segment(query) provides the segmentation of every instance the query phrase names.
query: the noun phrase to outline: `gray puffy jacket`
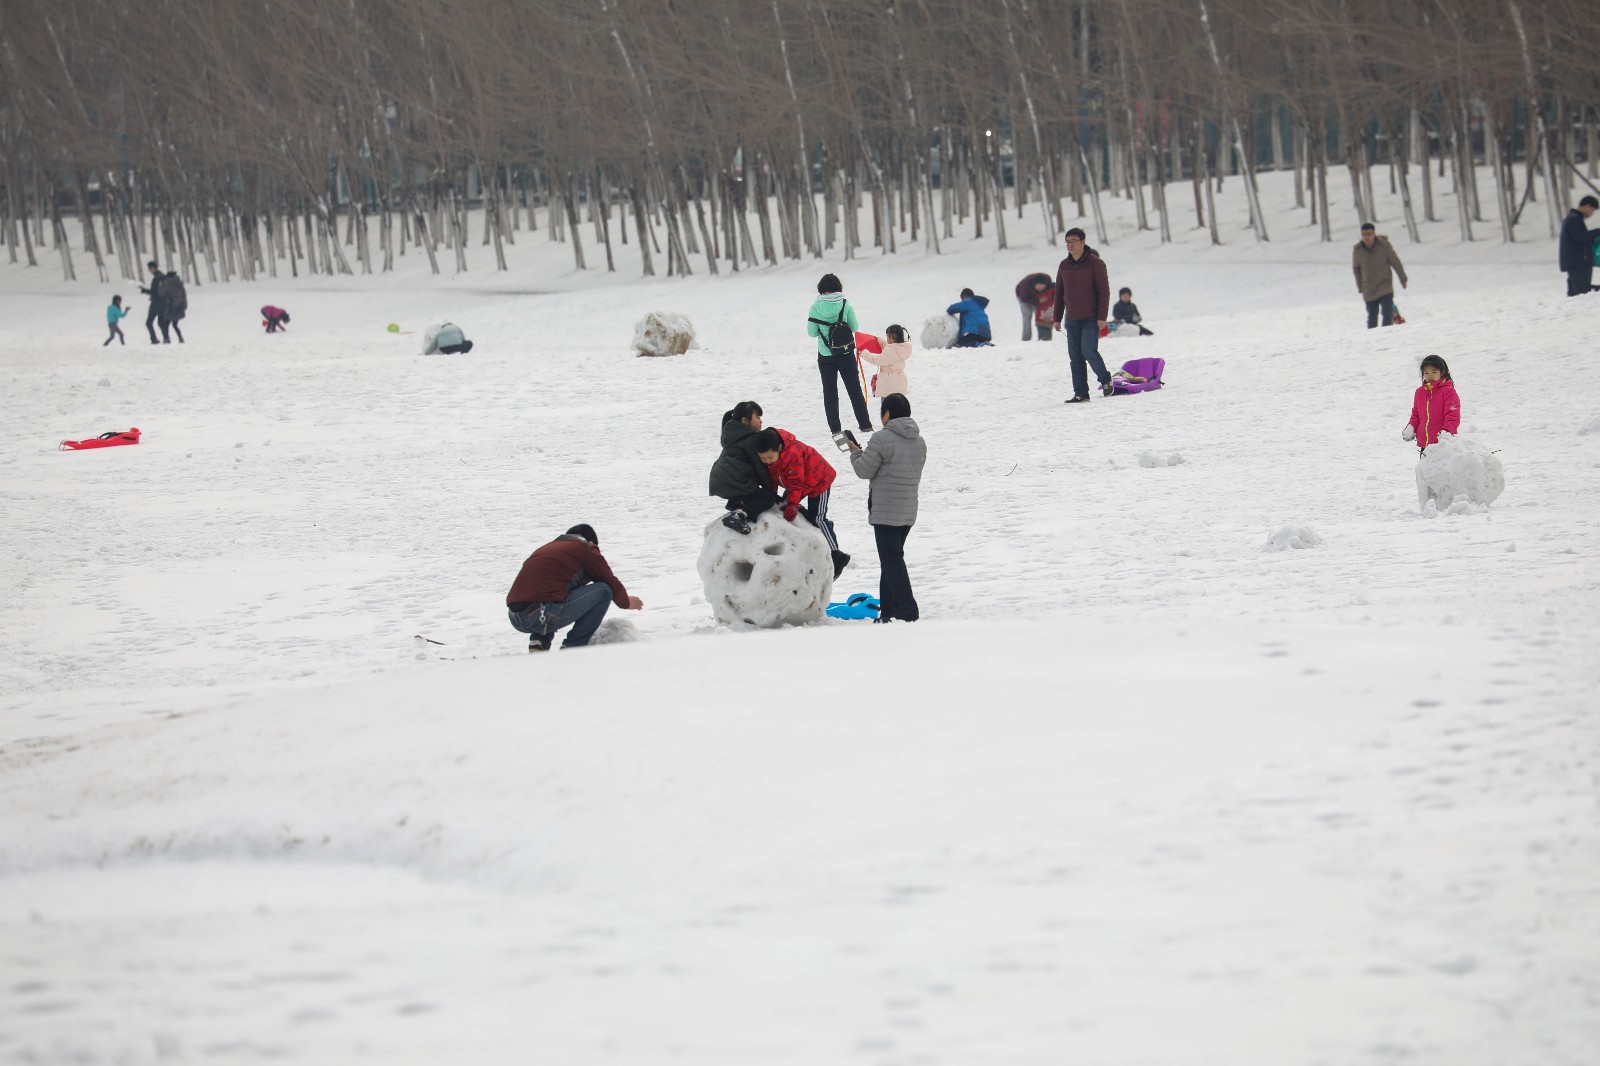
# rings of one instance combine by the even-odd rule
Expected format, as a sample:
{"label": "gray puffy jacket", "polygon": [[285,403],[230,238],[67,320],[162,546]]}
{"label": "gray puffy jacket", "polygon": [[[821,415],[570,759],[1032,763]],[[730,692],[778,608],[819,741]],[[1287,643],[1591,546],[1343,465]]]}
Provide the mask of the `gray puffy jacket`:
{"label": "gray puffy jacket", "polygon": [[851,452],[852,467],[858,477],[869,480],[869,522],[874,525],[911,526],[915,524],[918,510],[918,490],[926,456],[926,444],[915,421],[911,417],[894,418],[882,429],[873,435],[864,450]]}

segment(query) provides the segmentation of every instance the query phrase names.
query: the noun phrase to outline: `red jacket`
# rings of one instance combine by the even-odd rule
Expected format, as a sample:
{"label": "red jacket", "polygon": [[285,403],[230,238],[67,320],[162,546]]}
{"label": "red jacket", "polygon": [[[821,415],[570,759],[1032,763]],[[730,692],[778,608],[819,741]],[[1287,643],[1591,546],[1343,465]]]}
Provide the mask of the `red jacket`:
{"label": "red jacket", "polygon": [[1082,320],[1105,321],[1109,318],[1110,299],[1109,284],[1105,262],[1092,250],[1086,246],[1081,259],[1074,260],[1070,255],[1063,259],[1058,267],[1053,319],[1057,322],[1068,320]]}
{"label": "red jacket", "polygon": [[1440,432],[1458,433],[1460,422],[1460,403],[1452,381],[1442,380],[1432,384],[1425,383],[1416,390],[1409,424],[1413,428],[1419,450],[1438,442]]}
{"label": "red jacket", "polygon": [[792,433],[782,429],[776,429],[784,445],[777,461],[768,468],[776,484],[785,490],[784,507],[785,518],[792,521],[798,513],[799,501],[808,497],[814,499],[830,488],[836,476],[836,471],[816,449],[796,439]]}

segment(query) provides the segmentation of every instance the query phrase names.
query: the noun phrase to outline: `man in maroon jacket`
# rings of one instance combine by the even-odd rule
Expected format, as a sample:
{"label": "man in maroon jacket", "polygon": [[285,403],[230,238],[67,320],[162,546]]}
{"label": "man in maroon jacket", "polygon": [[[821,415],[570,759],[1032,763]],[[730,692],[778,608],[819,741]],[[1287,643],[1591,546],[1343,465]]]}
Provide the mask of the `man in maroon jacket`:
{"label": "man in maroon jacket", "polygon": [[573,628],[563,642],[563,648],[587,646],[612,602],[622,609],[639,610],[644,605],[638,597],[630,595],[600,553],[594,528],[581,523],[527,557],[506,598],[511,626],[530,637],[529,652],[549,651],[556,632],[570,624]]}
{"label": "man in maroon jacket", "polygon": [[1110,306],[1107,270],[1103,260],[1086,243],[1086,235],[1081,228],[1074,227],[1066,233],[1067,256],[1058,267],[1053,318],[1057,328],[1064,330],[1068,344],[1074,396],[1065,403],[1090,403],[1086,363],[1094,368],[1103,395],[1112,395],[1111,377],[1098,351],[1099,333],[1105,326]]}

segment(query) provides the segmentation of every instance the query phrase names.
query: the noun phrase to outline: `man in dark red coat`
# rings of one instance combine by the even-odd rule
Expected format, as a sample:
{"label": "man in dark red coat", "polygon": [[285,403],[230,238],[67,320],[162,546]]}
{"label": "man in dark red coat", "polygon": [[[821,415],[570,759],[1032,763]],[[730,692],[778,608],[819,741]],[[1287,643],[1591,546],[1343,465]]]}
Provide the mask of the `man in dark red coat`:
{"label": "man in dark red coat", "polygon": [[565,648],[586,646],[613,602],[622,609],[640,610],[643,601],[629,594],[598,549],[597,535],[591,526],[581,523],[527,557],[506,598],[511,627],[530,636],[529,652],[549,651],[556,631],[569,625],[573,627],[561,646]]}
{"label": "man in dark red coat", "polygon": [[1098,351],[1098,339],[1105,326],[1110,307],[1108,275],[1104,261],[1086,243],[1086,235],[1081,228],[1074,227],[1066,233],[1067,256],[1058,266],[1053,319],[1057,328],[1064,330],[1068,344],[1074,396],[1065,403],[1090,403],[1086,366],[1093,366],[1103,395],[1112,395],[1111,377]]}

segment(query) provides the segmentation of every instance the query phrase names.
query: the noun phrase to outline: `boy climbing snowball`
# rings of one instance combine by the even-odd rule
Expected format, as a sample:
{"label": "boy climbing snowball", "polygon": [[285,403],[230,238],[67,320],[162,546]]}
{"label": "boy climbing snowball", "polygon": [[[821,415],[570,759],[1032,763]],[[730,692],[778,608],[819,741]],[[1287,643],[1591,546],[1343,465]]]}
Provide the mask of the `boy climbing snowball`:
{"label": "boy climbing snowball", "polygon": [[[785,491],[780,501],[785,519],[792,522],[801,513],[821,532],[829,547],[836,579],[851,558],[839,549],[832,522],[827,517],[830,488],[836,476],[836,470],[812,447],[798,440],[791,432],[777,428],[764,428],[756,435],[755,444],[760,461],[766,465],[776,485]],[[803,509],[799,502],[806,500]]]}

